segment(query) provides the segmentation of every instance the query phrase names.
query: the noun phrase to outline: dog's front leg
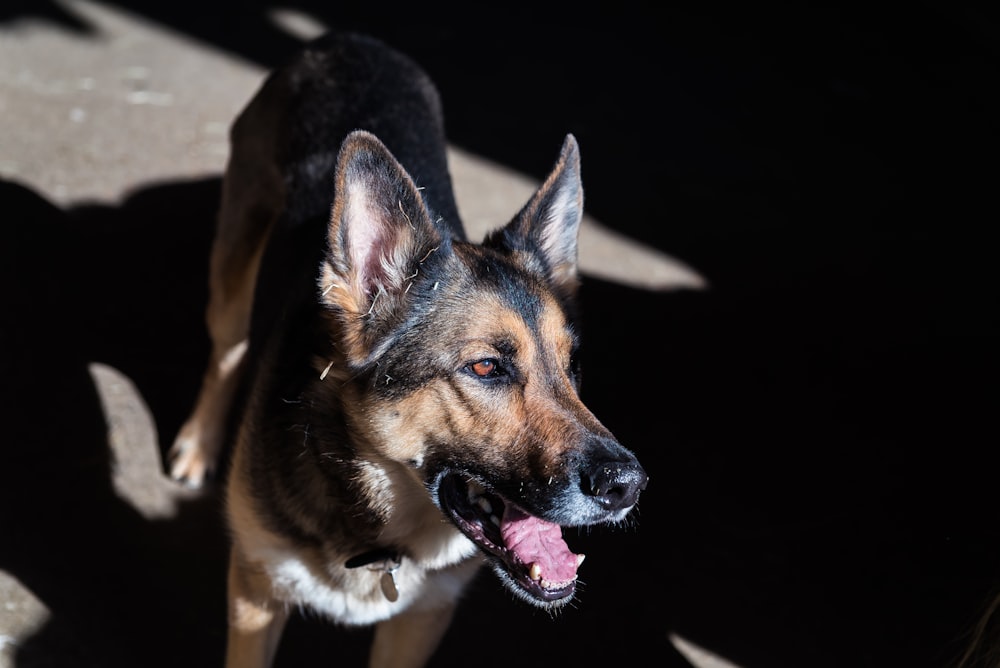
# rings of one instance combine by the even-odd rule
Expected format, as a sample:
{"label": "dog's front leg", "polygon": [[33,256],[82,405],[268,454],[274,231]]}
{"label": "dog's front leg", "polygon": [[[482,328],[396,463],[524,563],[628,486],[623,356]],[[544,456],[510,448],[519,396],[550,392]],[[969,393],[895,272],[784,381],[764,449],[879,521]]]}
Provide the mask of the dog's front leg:
{"label": "dog's front leg", "polygon": [[376,627],[368,668],[420,668],[426,664],[442,639],[452,619],[455,607],[451,606],[427,610],[416,610],[410,609],[394,617],[379,623]]}
{"label": "dog's front leg", "polygon": [[229,625],[226,654],[226,668],[268,668],[272,663],[288,617],[287,609],[281,602],[274,600],[270,593],[270,582],[265,574],[240,558],[234,549],[231,555],[228,580],[228,609]]}

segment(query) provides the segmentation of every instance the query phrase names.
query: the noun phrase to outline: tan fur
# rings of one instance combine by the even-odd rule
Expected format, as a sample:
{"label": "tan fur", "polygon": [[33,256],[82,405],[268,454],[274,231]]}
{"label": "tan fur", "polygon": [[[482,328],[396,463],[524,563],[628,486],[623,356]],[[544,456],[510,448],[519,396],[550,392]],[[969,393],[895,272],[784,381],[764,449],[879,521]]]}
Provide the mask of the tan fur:
{"label": "tan fur", "polygon": [[274,169],[254,169],[253,165],[272,163],[273,147],[252,133],[243,132],[238,125],[233,127],[232,136],[252,139],[232,142],[233,149],[223,183],[222,200],[209,262],[209,301],[204,315],[211,343],[210,356],[193,412],[181,428],[169,452],[171,477],[196,487],[213,474],[223,447],[225,419],[240,379],[257,275],[266,243],[283,199],[282,180]]}
{"label": "tan fur", "polygon": [[[563,527],[622,522],[636,503],[647,474],[579,399],[571,359],[576,343],[570,321],[576,284],[576,239],[582,214],[579,152],[574,137],[567,135],[553,171],[518,214],[481,245],[466,241],[446,170],[443,132],[436,92],[419,68],[383,46],[356,36],[333,37],[306,50],[292,66],[274,73],[236,121],[211,259],[206,320],[213,347],[196,404],[170,451],[172,477],[198,487],[213,471],[227,442],[232,443],[224,499],[231,546],[228,580],[227,668],[270,667],[291,610],[304,607],[343,625],[376,625],[369,665],[375,668],[418,668],[427,662],[445,633],[463,591],[481,566],[488,563],[515,597],[552,611],[573,599],[581,559],[560,538]],[[399,155],[370,130],[350,130],[360,117],[386,131]],[[408,171],[415,166],[434,192],[417,185]],[[371,120],[372,106],[388,118]]]}

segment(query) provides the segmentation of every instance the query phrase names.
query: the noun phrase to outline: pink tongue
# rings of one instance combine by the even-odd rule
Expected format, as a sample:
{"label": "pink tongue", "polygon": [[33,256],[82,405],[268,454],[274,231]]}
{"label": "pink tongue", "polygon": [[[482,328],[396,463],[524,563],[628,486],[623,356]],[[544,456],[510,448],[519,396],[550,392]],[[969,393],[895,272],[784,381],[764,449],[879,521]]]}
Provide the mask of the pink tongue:
{"label": "pink tongue", "polygon": [[504,543],[525,565],[537,564],[540,568],[542,579],[553,582],[565,582],[575,578],[578,564],[578,557],[570,551],[562,537],[561,526],[529,515],[508,503],[505,508],[500,528]]}

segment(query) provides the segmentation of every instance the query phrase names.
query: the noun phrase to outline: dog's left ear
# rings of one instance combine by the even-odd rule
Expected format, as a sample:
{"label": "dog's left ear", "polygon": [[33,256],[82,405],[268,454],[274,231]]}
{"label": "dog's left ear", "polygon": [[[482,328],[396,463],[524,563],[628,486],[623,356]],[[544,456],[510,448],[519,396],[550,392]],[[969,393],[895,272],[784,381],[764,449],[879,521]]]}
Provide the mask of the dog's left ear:
{"label": "dog's left ear", "polygon": [[328,249],[320,280],[321,300],[341,320],[343,335],[341,343],[349,364],[362,367],[378,352],[374,346],[395,323],[408,287],[424,259],[436,251],[445,252],[446,242],[432,222],[430,213],[413,180],[384,144],[370,132],[356,130],[344,140],[339,154],[335,178],[335,196],[328,231]]}
{"label": "dog's left ear", "polygon": [[577,141],[571,133],[565,137],[557,162],[543,183],[517,215],[504,227],[491,233],[483,243],[489,246],[505,249],[525,258],[529,267],[547,277],[551,284],[566,297],[572,297],[578,285],[577,259],[578,255],[578,235],[583,213],[583,191],[580,170],[580,159]]}

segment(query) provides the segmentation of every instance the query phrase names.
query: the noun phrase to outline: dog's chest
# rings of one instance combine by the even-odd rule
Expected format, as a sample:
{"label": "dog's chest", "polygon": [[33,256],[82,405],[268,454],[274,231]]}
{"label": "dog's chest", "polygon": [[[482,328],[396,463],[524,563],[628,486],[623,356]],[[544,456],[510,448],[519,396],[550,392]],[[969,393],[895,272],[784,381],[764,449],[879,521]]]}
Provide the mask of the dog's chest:
{"label": "dog's chest", "polygon": [[[232,478],[228,490],[230,520],[239,550],[247,559],[268,574],[274,597],[298,606],[303,604],[340,623],[347,625],[367,625],[386,619],[409,607],[434,607],[455,599],[481,564],[476,547],[447,521],[418,485],[396,466],[390,466],[382,471],[386,484],[375,487],[393,501],[378,534],[377,558],[366,561],[363,554],[346,554],[334,535],[319,546],[307,546],[269,530],[254,511],[255,506],[245,478]],[[384,555],[399,553],[398,566]],[[387,593],[387,576],[391,567],[391,592]],[[355,567],[346,566],[357,557],[362,557]]]}
{"label": "dog's chest", "polygon": [[425,564],[403,555],[398,561],[381,560],[353,568],[331,567],[327,558],[314,551],[271,549],[265,564],[278,597],[298,605],[304,603],[335,621],[348,625],[366,625],[386,619],[409,607],[435,607],[456,597],[475,573],[480,564],[479,558],[469,558],[469,550],[463,543],[465,538],[458,538],[451,544],[442,545],[435,559],[450,564],[442,568],[428,569]]}

